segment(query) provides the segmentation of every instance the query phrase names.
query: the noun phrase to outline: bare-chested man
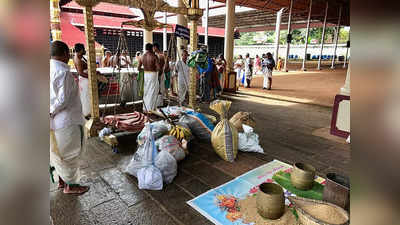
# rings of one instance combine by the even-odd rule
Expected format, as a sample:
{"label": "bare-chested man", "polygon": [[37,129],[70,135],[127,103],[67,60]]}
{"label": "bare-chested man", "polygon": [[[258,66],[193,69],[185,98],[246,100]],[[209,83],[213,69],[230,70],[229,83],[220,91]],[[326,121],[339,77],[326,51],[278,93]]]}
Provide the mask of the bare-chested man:
{"label": "bare-chested man", "polygon": [[[88,68],[87,61],[84,57],[85,53],[86,55],[85,47],[82,43],[79,43],[75,44],[74,49],[75,54],[73,59],[75,67],[79,76],[79,83],[80,95],[82,106],[82,112],[85,118],[88,119],[90,118],[91,109],[90,108],[90,96],[89,91]],[[107,83],[107,78],[103,76],[98,72],[97,71],[98,80],[99,80],[104,83]],[[100,92],[100,87],[99,90]]]}
{"label": "bare-chested man", "polygon": [[151,43],[147,43],[145,46],[146,51],[144,55],[140,57],[138,65],[138,70],[141,70],[143,64],[144,72],[144,79],[143,108],[143,112],[147,112],[150,110],[156,110],[157,104],[157,98],[159,91],[159,84],[158,77],[159,71],[162,71],[158,58],[153,51],[153,46]]}
{"label": "bare-chested man", "polygon": [[165,57],[163,53],[162,51],[161,53],[160,47],[158,43],[153,43],[153,50],[157,57],[158,57],[160,65],[161,70],[159,72],[159,78],[160,88],[160,92],[164,97],[165,95],[165,85],[160,85],[165,83],[164,66],[165,68]]}

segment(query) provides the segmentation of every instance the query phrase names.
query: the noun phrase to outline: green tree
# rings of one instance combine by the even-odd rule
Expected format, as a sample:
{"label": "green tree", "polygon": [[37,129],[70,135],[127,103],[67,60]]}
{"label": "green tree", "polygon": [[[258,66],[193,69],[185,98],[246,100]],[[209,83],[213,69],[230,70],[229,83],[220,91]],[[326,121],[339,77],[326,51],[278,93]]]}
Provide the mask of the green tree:
{"label": "green tree", "polygon": [[[241,33],[241,38],[235,41],[235,45],[255,45],[260,44],[275,43],[275,31],[264,31],[262,32],[245,32]],[[292,44],[304,44],[305,40],[306,28],[300,29],[295,29],[291,31],[292,37]],[[320,43],[322,35],[322,27],[318,28],[311,28],[310,31],[308,40],[309,42],[314,39],[317,40],[317,43]],[[334,43],[335,39],[335,33],[336,27],[327,27],[325,33],[325,43]],[[340,28],[339,37],[338,43],[345,43],[349,38],[349,29]],[[280,44],[286,44],[287,30],[280,30]],[[262,40],[261,42],[257,43],[255,36],[257,40]]]}

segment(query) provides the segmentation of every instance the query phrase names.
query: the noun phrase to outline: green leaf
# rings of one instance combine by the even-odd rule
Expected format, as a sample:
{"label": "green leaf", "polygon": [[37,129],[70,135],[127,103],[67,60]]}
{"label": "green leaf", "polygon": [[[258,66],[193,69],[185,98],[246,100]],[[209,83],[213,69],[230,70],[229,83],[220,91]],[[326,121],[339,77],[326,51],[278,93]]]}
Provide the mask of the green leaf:
{"label": "green leaf", "polygon": [[276,172],[272,178],[272,179],[284,188],[290,192],[300,197],[301,197],[318,200],[322,200],[323,191],[324,187],[323,185],[319,183],[314,181],[314,184],[312,189],[306,191],[300,190],[295,188],[291,183],[290,173],[287,173],[283,171]]}

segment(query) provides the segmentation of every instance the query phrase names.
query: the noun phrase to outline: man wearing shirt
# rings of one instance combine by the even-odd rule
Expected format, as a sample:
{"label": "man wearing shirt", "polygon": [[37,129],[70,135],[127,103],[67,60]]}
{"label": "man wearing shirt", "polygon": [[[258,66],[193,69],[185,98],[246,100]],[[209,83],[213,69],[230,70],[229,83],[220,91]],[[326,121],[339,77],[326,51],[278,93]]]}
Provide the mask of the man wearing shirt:
{"label": "man wearing shirt", "polygon": [[50,78],[50,164],[55,167],[56,172],[59,176],[59,189],[62,189],[65,194],[83,194],[89,190],[89,186],[82,186],[78,184],[80,179],[79,162],[83,147],[83,128],[82,126],[83,122],[82,109],[78,86],[67,64],[70,58],[68,46],[63,42],[59,41],[55,41],[51,43]]}

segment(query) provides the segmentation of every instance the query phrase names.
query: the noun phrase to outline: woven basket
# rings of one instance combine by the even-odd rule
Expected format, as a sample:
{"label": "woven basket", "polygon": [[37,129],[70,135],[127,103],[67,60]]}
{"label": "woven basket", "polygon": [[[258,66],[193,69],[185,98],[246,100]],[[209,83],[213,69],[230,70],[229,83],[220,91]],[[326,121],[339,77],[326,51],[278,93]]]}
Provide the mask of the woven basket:
{"label": "woven basket", "polygon": [[[295,207],[296,211],[298,215],[298,220],[300,224],[305,225],[349,225],[349,214],[343,209],[336,205],[323,201],[316,200],[303,198],[299,197],[291,196],[287,198],[289,199],[289,200]],[[333,224],[322,221],[318,219],[306,212],[303,208],[303,207],[307,205],[327,205],[332,207],[336,210],[346,218],[346,222],[339,224]]]}

